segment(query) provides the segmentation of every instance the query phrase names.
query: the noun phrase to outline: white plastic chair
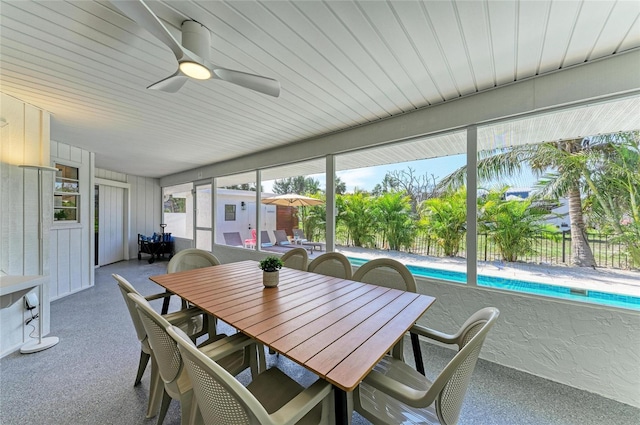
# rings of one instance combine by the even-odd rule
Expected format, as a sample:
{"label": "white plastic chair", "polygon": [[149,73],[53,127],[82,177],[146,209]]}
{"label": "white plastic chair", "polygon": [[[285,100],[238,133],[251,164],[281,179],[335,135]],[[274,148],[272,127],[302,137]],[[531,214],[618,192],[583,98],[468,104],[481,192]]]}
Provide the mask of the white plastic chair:
{"label": "white plastic chair", "polygon": [[[191,425],[194,418],[193,395],[191,382],[183,366],[183,362],[174,339],[167,334],[167,329],[172,325],[156,312],[145,299],[136,294],[128,294],[128,296],[135,304],[142,323],[148,336],[150,346],[158,367],[160,377],[164,385],[164,391],[157,425],[162,424],[172,399],[179,400],[181,405],[181,425]],[[219,359],[220,366],[233,376],[250,367],[254,377],[258,375],[259,371],[265,369],[264,365],[259,364],[255,342],[239,332],[228,338],[224,335],[217,335],[217,340],[209,344],[199,347],[205,356],[216,351],[230,341],[236,341],[243,350],[227,353],[223,358]]]}
{"label": "white plastic chair", "polygon": [[470,317],[456,334],[449,335],[417,325],[411,330],[421,335],[443,343],[458,345],[459,350],[433,382],[402,361],[387,355],[365,378],[353,393],[353,398],[355,410],[375,425],[420,424],[433,424],[452,425],[457,424],[465,395],[482,346],[487,334],[498,318],[499,312],[496,308],[488,307],[477,312]]}
{"label": "white plastic chair", "polygon": [[[148,337],[136,308],[135,304],[127,295],[131,293],[142,296],[126,279],[116,273],[111,275],[117,282],[123,296],[141,346],[140,360],[134,386],[140,384],[143,374],[150,359],[152,360],[148,406],[146,416],[148,419],[156,414],[160,402],[160,398],[162,391],[162,383],[160,382],[157,365],[151,355],[152,351],[148,341]],[[167,321],[178,326],[189,335],[196,335],[202,330],[202,311],[196,308],[171,313],[163,316]],[[170,295],[166,293],[161,293],[143,297],[148,301],[161,299]]]}
{"label": "white plastic chair", "polygon": [[[379,258],[369,261],[358,268],[354,273],[352,279],[356,281],[417,293],[417,288],[415,278],[408,268],[403,264],[396,260],[389,258]],[[412,346],[417,370],[424,375],[424,369],[421,351],[417,334],[411,333]],[[391,354],[398,360],[404,360],[404,346],[402,338],[394,347]]]}
{"label": "white plastic chair", "polygon": [[194,248],[191,248],[180,251],[172,257],[167,266],[167,273],[171,273],[205,267],[220,265],[221,263],[217,257],[210,252]]}
{"label": "white plastic chair", "polygon": [[[207,251],[195,248],[190,248],[180,251],[172,257],[167,266],[167,273],[172,273],[213,266],[222,264],[217,257],[211,253]],[[204,329],[214,335],[217,333],[216,328],[217,320],[213,317],[205,316]],[[166,298],[162,310],[163,314],[167,312],[170,298]],[[182,299],[182,309],[189,307],[186,301]]]}
{"label": "white plastic chair", "polygon": [[311,261],[308,266],[307,271],[340,278],[345,279],[352,279],[352,267],[347,257],[339,252],[330,252],[321,255]]}
{"label": "white plastic chair", "polygon": [[[252,425],[288,425],[299,424],[311,425],[328,424],[333,414],[330,410],[332,402],[332,389],[329,383],[320,379],[306,389],[275,367],[260,374],[246,387],[241,384],[218,363],[217,357],[209,358],[196,348],[186,335],[178,329],[172,327],[167,331],[177,342],[187,371],[193,384],[193,390],[204,424],[209,425],[235,424]],[[221,352],[218,357],[222,356],[226,352]]]}
{"label": "white plastic chair", "polygon": [[284,254],[281,258],[283,262],[285,267],[287,267],[299,270],[307,270],[308,258],[307,251],[303,248],[294,248]]}

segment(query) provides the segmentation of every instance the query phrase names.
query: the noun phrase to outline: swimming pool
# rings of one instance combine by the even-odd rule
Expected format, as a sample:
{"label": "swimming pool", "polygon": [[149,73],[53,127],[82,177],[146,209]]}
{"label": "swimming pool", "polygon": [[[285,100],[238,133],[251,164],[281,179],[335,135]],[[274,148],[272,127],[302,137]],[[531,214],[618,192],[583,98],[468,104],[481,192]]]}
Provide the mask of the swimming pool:
{"label": "swimming pool", "polygon": [[[482,275],[478,275],[478,286],[490,287],[552,297],[579,301],[631,309],[640,310],[640,297],[616,294],[592,290],[586,290],[532,282]],[[462,272],[410,265],[406,266],[415,276],[439,279],[461,283],[466,283],[466,273]],[[358,267],[368,261],[367,259],[348,257],[351,264]]]}

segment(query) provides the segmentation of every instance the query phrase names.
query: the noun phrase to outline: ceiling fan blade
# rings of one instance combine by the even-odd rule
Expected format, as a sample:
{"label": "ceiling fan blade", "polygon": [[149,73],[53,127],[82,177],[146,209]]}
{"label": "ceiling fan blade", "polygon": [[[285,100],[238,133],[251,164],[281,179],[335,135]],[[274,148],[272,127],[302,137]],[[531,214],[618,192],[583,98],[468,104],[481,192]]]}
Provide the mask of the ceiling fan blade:
{"label": "ceiling fan blade", "polygon": [[228,69],[213,67],[214,74],[220,79],[255,91],[275,97],[279,97],[280,91],[280,83],[276,80],[270,78]]}
{"label": "ceiling fan blade", "polygon": [[171,49],[178,61],[182,60],[184,55],[184,51],[182,46],[173,36],[155,14],[147,5],[143,0],[136,0],[114,1],[112,0],[112,4],[129,17]]}
{"label": "ceiling fan blade", "polygon": [[178,91],[185,83],[189,78],[178,69],[174,74],[147,87],[149,89],[159,90],[170,93],[174,93]]}

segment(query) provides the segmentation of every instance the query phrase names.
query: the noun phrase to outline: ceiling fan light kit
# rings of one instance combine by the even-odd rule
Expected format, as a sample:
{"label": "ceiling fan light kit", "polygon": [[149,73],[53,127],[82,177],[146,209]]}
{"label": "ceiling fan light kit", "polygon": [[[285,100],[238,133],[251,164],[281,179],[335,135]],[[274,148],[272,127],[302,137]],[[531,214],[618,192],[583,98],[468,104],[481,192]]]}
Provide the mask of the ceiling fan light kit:
{"label": "ceiling fan light kit", "polygon": [[183,21],[181,26],[182,34],[182,43],[178,42],[154,13],[143,0],[135,1],[116,1],[112,3],[126,15],[148,31],[171,49],[178,63],[178,70],[172,75],[149,86],[148,88],[168,92],[177,92],[186,81],[187,77],[199,80],[218,79],[274,97],[279,97],[280,91],[280,83],[273,79],[266,77],[228,69],[210,63],[209,56],[211,45],[211,33],[205,26],[194,20],[190,19]]}
{"label": "ceiling fan light kit", "polygon": [[208,68],[204,67],[204,66],[194,62],[187,61],[180,63],[179,67],[181,71],[189,77],[200,80],[205,80],[210,79],[212,75]]}

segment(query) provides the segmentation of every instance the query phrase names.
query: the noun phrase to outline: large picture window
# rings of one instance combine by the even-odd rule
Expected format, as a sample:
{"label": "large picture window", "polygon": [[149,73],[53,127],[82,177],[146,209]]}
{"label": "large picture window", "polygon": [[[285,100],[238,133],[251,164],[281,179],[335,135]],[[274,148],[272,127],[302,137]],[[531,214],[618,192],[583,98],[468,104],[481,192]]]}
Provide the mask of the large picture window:
{"label": "large picture window", "polygon": [[215,243],[242,248],[255,249],[256,219],[256,172],[251,172],[221,177],[215,179],[216,195],[214,202],[216,214],[215,227]]}
{"label": "large picture window", "polygon": [[167,224],[165,232],[170,233],[175,237],[189,239],[193,239],[194,219],[194,213],[193,184],[187,183],[163,188],[163,222]]}

